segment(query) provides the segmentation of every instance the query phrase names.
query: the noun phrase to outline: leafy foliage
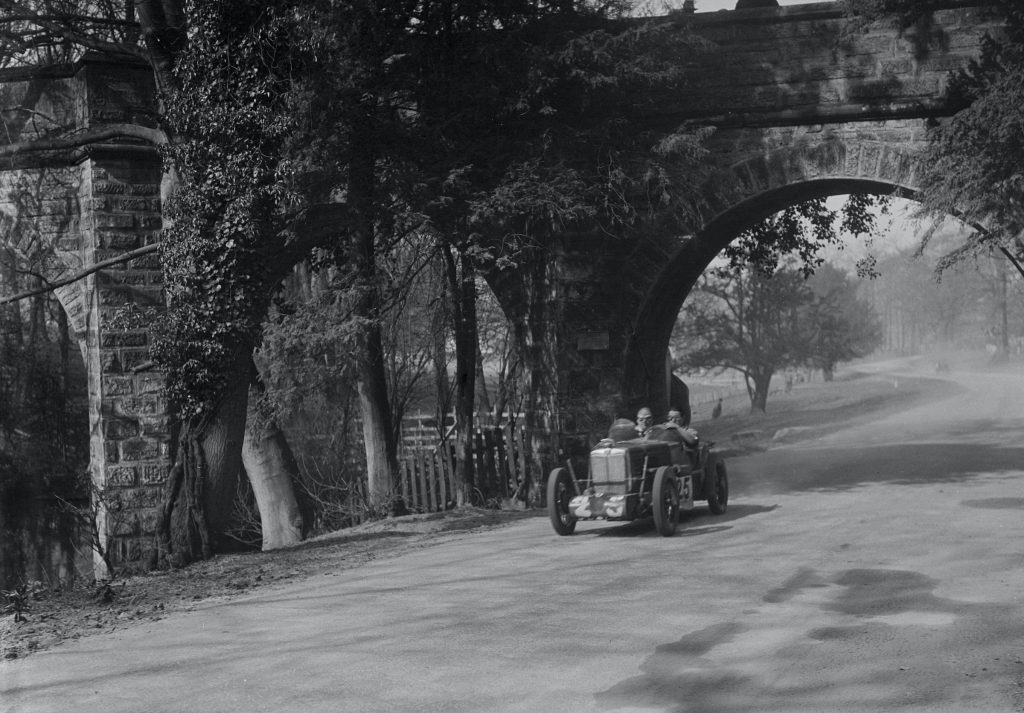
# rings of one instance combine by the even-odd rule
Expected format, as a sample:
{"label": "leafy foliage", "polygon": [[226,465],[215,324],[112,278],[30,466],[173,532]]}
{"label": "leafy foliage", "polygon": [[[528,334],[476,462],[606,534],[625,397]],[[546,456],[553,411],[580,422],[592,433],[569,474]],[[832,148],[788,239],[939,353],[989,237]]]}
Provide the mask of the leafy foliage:
{"label": "leafy foliage", "polygon": [[[791,206],[744,232],[723,251],[735,270],[748,264],[765,276],[771,276],[781,263],[795,256],[798,260],[799,270],[806,279],[825,261],[820,252],[830,246],[841,249],[846,239],[863,235],[870,236],[876,229],[878,216],[888,211],[889,203],[887,197],[868,194],[850,194],[840,210],[830,209],[824,199],[815,199]],[[872,274],[870,258],[858,265],[858,271],[866,275]]]}
{"label": "leafy foliage", "polygon": [[[1024,162],[1024,28],[1024,6],[1015,0],[996,0],[990,5],[1006,22],[1004,34],[998,38],[987,36],[983,41],[981,56],[962,70],[951,74],[948,96],[953,106],[962,107],[951,119],[936,126],[930,134],[930,145],[921,163],[923,174],[918,197],[927,213],[937,218],[955,214],[971,225],[984,227],[940,261],[938,268],[944,270],[972,256],[997,248],[1012,260],[1023,275],[1024,245],[1018,237],[1024,227],[1022,183],[1019,166]],[[905,23],[933,10],[938,3],[925,3],[914,0],[846,0],[850,12],[868,20],[890,17]]]}
{"label": "leafy foliage", "polygon": [[[693,209],[687,201],[703,175],[703,141],[708,131],[660,125],[649,118],[659,97],[682,86],[684,59],[699,51],[699,43],[684,28],[665,21],[623,25],[580,2],[573,13],[562,13],[530,25],[485,49],[488,61],[481,66],[495,95],[470,91],[477,79],[473,74],[454,80],[461,93],[442,105],[447,121],[432,113],[439,103],[426,100],[425,125],[439,140],[433,143],[443,154],[431,159],[451,166],[430,213],[442,227],[459,225],[461,233],[478,235],[506,248],[541,243],[564,231],[594,230],[620,234],[643,221],[677,219]],[[449,132],[452,119],[461,127],[475,127],[477,131]],[[447,72],[462,72],[467,64],[456,61],[449,64]],[[465,103],[465,94],[481,97],[478,103]]]}
{"label": "leafy foliage", "polygon": [[921,195],[923,206],[932,213],[957,215],[970,223],[985,225],[989,233],[976,235],[963,249],[953,252],[945,265],[954,264],[962,257],[993,246],[1001,246],[1020,254],[1021,246],[1016,237],[1024,226],[1024,183],[1019,167],[1024,159],[1024,11],[1017,4],[1001,3],[1008,20],[1008,34],[1002,41],[986,38],[981,58],[951,78],[950,93],[968,105],[947,122],[932,131]]}
{"label": "leafy foliage", "polygon": [[167,122],[179,139],[168,146],[165,156],[180,176],[180,187],[169,207],[170,227],[165,230],[162,255],[166,291],[170,309],[166,329],[154,347],[154,356],[167,370],[167,393],[183,417],[206,414],[216,405],[240,345],[256,344],[269,298],[267,242],[283,227],[274,209],[294,198],[289,186],[289,165],[282,152],[294,124],[288,101],[289,80],[296,58],[286,51],[294,21],[282,4],[257,7],[228,0],[198,4],[193,10],[189,50],[181,57],[176,71],[182,88],[167,99]]}

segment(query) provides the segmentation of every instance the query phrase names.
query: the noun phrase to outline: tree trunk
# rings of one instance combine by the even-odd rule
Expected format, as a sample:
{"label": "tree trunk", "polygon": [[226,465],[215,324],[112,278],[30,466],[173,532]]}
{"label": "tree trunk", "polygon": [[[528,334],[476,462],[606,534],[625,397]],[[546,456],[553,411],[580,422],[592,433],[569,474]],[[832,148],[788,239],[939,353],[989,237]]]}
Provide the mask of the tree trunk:
{"label": "tree trunk", "polygon": [[480,412],[484,412],[491,413],[492,407],[484,369],[484,359],[479,344],[479,338],[476,338],[476,352],[474,358],[474,363],[475,375],[477,382],[476,387],[476,397],[480,403]]}
{"label": "tree trunk", "polygon": [[[492,408],[492,413],[495,425],[500,425],[503,421],[504,413],[513,411],[513,405],[511,403],[519,374],[520,361],[514,339],[510,334],[504,361],[504,367],[498,377],[497,393]],[[508,423],[515,419],[515,414],[509,413]]]}
{"label": "tree trunk", "polygon": [[275,422],[271,421],[266,423],[251,423],[245,431],[242,450],[242,461],[254,494],[260,514],[262,538],[262,550],[266,551],[297,544],[302,540],[303,528],[303,518],[293,484],[298,479],[298,466],[283,434]]}
{"label": "tree trunk", "polygon": [[242,462],[241,452],[244,438],[249,384],[249,366],[252,348],[247,344],[237,347],[235,365],[231,371],[229,383],[221,400],[212,414],[202,419],[190,418],[180,428],[177,441],[177,456],[168,481],[159,531],[161,556],[172,566],[182,566],[198,559],[210,558],[215,552],[233,550],[233,543],[225,534],[232,524],[232,514]]}
{"label": "tree trunk", "polygon": [[[383,369],[378,368],[377,360],[372,356],[372,352],[381,351],[379,330],[370,329],[377,334],[365,334],[365,349],[371,353],[363,356],[358,384],[358,394],[362,419],[362,426],[367,463],[368,487],[371,508],[378,510],[388,506],[393,493],[393,485],[397,480],[397,457],[392,435],[390,412],[387,406],[386,380]],[[378,343],[377,349],[371,346],[375,336]]]}
{"label": "tree trunk", "polygon": [[751,376],[753,387],[751,393],[751,413],[765,413],[768,395],[773,372],[769,370],[757,370]]}
{"label": "tree trunk", "polygon": [[451,407],[451,388],[448,371],[448,360],[447,345],[448,325],[447,314],[444,306],[447,297],[446,295],[439,299],[432,316],[432,332],[433,336],[432,353],[434,372],[437,410],[436,414],[439,441],[443,441],[447,432],[446,419]]}
{"label": "tree trunk", "polygon": [[456,430],[456,471],[455,475],[456,503],[460,506],[472,501],[475,484],[473,453],[473,435],[475,423],[475,407],[476,363],[478,348],[478,325],[477,321],[475,272],[467,254],[453,246],[444,249],[449,285],[452,292],[456,359],[456,381],[455,408]]}
{"label": "tree trunk", "polygon": [[361,412],[367,467],[368,489],[371,509],[381,510],[389,505],[398,480],[398,463],[388,393],[383,343],[380,326],[380,311],[379,276],[376,268],[375,239],[376,235],[375,196],[376,185],[374,143],[370,117],[362,116],[354,120],[353,153],[349,169],[349,199],[355,214],[350,258],[357,271],[358,293],[353,313],[359,324],[360,359],[358,365],[358,393]]}

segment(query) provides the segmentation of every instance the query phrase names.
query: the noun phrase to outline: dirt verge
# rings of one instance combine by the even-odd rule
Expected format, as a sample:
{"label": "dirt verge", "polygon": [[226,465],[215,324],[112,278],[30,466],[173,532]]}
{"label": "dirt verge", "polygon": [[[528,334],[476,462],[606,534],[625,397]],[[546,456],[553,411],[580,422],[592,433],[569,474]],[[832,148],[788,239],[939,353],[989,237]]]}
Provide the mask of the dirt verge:
{"label": "dirt verge", "polygon": [[0,659],[14,659],[92,634],[104,633],[163,618],[172,612],[189,610],[201,602],[232,597],[321,573],[347,570],[373,560],[394,556],[415,548],[430,546],[473,530],[498,527],[539,513],[460,508],[441,513],[409,515],[370,523],[312,539],[299,546],[270,552],[225,555],[178,570],[159,572],[99,583],[91,587],[78,587],[69,591],[40,589],[28,599],[23,621],[16,621],[14,613],[0,618]]}

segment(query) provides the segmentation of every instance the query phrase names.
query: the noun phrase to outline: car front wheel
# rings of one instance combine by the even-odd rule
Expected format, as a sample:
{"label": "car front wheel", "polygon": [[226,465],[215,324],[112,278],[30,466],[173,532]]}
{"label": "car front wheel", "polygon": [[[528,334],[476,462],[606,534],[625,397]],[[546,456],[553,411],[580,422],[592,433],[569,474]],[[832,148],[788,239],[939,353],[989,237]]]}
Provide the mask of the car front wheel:
{"label": "car front wheel", "polygon": [[565,468],[556,468],[549,476],[547,488],[547,500],[548,510],[552,525],[557,534],[564,536],[572,534],[575,530],[577,519],[569,510],[569,502],[575,493],[575,489],[572,477]]}
{"label": "car front wheel", "polygon": [[653,511],[655,526],[658,533],[666,537],[674,534],[678,524],[680,511],[679,506],[679,491],[675,474],[672,468],[665,466],[657,469],[653,484]]}
{"label": "car front wheel", "polygon": [[711,481],[706,485],[708,507],[712,514],[719,515],[724,514],[727,509],[729,492],[728,479],[725,463],[714,456],[710,456],[707,464],[706,476]]}

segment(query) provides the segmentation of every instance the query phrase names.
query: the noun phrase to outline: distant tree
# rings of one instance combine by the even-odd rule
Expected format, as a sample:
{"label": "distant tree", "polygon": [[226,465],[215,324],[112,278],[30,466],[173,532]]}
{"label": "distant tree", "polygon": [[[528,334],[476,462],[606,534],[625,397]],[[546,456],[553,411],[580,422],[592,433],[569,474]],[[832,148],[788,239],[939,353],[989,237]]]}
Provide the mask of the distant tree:
{"label": "distant tree", "polygon": [[836,366],[842,362],[867,356],[880,346],[882,339],[881,323],[871,304],[858,296],[858,285],[846,273],[830,264],[826,263],[819,267],[807,281],[814,299],[807,309],[807,322],[812,328],[809,363],[822,370],[825,381],[832,381]]}
{"label": "distant tree", "polygon": [[812,351],[812,335],[804,318],[813,296],[802,275],[795,269],[779,268],[770,277],[753,269],[721,267],[711,270],[703,276],[694,297],[680,314],[675,336],[677,343],[675,368],[687,373],[701,369],[737,371],[743,376],[753,412],[765,412],[772,378],[778,370],[806,362]]}
{"label": "distant tree", "polygon": [[939,349],[978,349],[989,342],[999,345],[1019,339],[1024,333],[1024,281],[1006,279],[1007,261],[998,253],[981,255],[960,261],[957,265],[946,269],[938,277],[935,271],[938,260],[963,238],[944,229],[933,237],[927,250],[921,253],[913,246],[879,259],[877,268],[880,275],[867,286],[866,296],[882,319],[884,341],[882,348],[890,351],[908,353]]}
{"label": "distant tree", "polygon": [[[842,303],[850,291],[840,289],[832,273],[818,281],[824,293],[817,296],[806,281],[825,263],[821,252],[828,247],[840,248],[846,238],[874,232],[878,214],[888,210],[888,198],[868,194],[851,194],[842,205],[834,209],[822,198],[793,205],[743,232],[722,252],[729,266],[710,269],[684,305],[673,338],[678,365],[683,371],[701,368],[737,370],[744,375],[753,411],[765,410],[771,379],[780,368],[812,363],[830,371],[839,362],[866,348],[869,341],[868,322],[860,323],[857,310]],[[871,261],[859,262],[857,271],[872,275]],[[844,339],[843,330],[855,330]]]}
{"label": "distant tree", "polygon": [[855,287],[843,273],[829,265],[821,266],[820,274],[807,279],[796,266],[781,265],[770,276],[751,268],[719,267],[706,273],[685,309],[681,312],[674,335],[675,367],[684,372],[700,370],[734,370],[743,375],[753,412],[765,412],[772,378],[782,369],[800,366],[813,366],[823,369],[828,379],[839,362],[866,355],[877,346],[880,336],[878,321],[870,307],[855,296]]}

